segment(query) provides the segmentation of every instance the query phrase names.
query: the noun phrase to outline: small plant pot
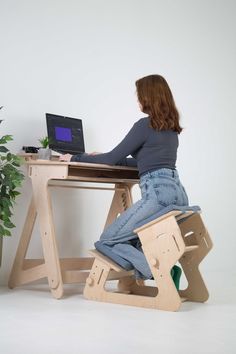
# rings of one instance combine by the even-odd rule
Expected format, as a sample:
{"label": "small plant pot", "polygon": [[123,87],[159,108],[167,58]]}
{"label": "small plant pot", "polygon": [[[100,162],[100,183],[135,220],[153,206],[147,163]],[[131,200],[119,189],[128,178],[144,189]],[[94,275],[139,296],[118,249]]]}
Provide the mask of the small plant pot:
{"label": "small plant pot", "polygon": [[49,160],[51,159],[52,152],[51,149],[47,148],[40,148],[38,151],[38,159]]}

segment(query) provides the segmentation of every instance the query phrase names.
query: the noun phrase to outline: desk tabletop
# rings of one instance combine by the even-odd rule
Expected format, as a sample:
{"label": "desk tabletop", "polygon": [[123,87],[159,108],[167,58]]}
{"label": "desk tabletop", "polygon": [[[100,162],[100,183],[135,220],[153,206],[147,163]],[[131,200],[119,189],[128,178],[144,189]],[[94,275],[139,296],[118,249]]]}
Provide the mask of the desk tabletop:
{"label": "desk tabletop", "polygon": [[54,167],[58,166],[62,166],[67,167],[67,179],[75,179],[79,178],[81,181],[83,178],[88,179],[96,181],[98,178],[101,183],[102,181],[106,182],[112,179],[117,183],[120,181],[127,182],[127,181],[135,183],[139,181],[138,169],[134,167],[116,165],[96,164],[92,163],[76,162],[69,162],[59,161],[58,158],[53,158],[52,160],[48,160],[36,159],[36,156],[31,156],[36,154],[21,154],[20,156],[25,159],[25,164],[30,168],[37,165],[37,168],[49,166]]}
{"label": "desk tabletop", "polygon": [[18,155],[23,158],[25,160],[25,164],[30,165],[58,165],[75,166],[87,168],[103,169],[118,170],[126,170],[137,171],[139,170],[135,167],[125,166],[116,165],[98,164],[91,163],[77,162],[71,162],[59,161],[58,157],[56,156],[52,156],[54,157],[50,160],[37,159],[37,154],[27,153],[22,153]]}
{"label": "desk tabletop", "polygon": [[56,160],[43,160],[39,159],[35,160],[34,159],[30,159],[24,162],[28,165],[53,165],[51,166],[59,165],[63,165],[70,166],[87,168],[96,169],[100,169],[119,170],[127,170],[138,171],[138,169],[134,167],[115,165],[99,164],[79,162],[67,162]]}

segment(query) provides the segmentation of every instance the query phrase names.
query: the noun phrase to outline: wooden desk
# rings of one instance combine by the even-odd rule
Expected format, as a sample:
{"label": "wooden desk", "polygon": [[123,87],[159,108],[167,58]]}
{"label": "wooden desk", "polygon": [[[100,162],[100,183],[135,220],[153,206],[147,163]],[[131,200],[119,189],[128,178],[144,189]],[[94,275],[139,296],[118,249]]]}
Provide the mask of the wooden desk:
{"label": "wooden desk", "polygon": [[[32,159],[27,155],[26,161],[29,176],[32,182],[32,197],[13,265],[8,284],[11,288],[37,280],[46,277],[53,296],[60,299],[63,295],[63,283],[84,283],[89,273],[84,270],[91,270],[94,258],[59,258],[54,226],[53,220],[51,199],[49,189],[54,186],[69,188],[75,188],[107,190],[114,190],[114,195],[106,221],[105,227],[111,223],[116,218],[118,214],[127,209],[132,204],[131,187],[139,181],[137,168],[118,166],[112,166],[96,164],[39,160]],[[38,215],[43,251],[43,259],[26,259],[26,253],[29,245],[35,222]],[[95,185],[93,186],[85,186],[84,182],[115,184],[115,188],[106,188]]]}

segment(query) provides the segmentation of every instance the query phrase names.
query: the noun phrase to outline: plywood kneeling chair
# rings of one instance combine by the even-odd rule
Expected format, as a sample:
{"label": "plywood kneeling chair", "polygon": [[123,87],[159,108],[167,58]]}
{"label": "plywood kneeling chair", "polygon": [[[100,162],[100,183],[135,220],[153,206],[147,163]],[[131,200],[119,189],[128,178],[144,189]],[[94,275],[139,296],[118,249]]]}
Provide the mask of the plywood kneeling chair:
{"label": "plywood kneeling chair", "polygon": [[[141,242],[143,251],[152,272],[154,281],[148,281],[153,282],[155,286],[145,285],[145,281],[136,281],[131,270],[126,270],[111,259],[113,257],[108,257],[96,250],[89,251],[95,259],[84,289],[84,295],[87,299],[99,301],[172,311],[177,311],[183,301],[205,302],[209,296],[208,292],[199,270],[199,264],[208,253],[213,246],[209,235],[200,215],[201,210],[198,206],[188,207],[169,206],[150,218],[143,221],[134,231],[138,236]],[[177,290],[171,275],[171,271],[176,262],[179,262],[188,282],[187,288],[183,290]],[[117,289],[109,290],[107,286],[111,280],[118,280]]]}

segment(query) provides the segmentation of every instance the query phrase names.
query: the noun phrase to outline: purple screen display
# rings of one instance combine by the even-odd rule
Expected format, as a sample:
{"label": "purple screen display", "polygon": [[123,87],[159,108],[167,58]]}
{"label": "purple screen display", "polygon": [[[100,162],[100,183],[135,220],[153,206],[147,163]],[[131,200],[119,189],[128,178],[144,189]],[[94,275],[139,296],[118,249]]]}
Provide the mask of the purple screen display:
{"label": "purple screen display", "polygon": [[72,133],[70,128],[59,127],[55,127],[55,131],[56,139],[57,140],[68,142],[71,142],[72,140]]}

